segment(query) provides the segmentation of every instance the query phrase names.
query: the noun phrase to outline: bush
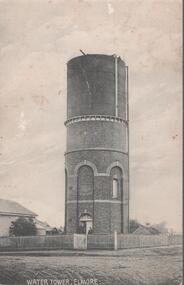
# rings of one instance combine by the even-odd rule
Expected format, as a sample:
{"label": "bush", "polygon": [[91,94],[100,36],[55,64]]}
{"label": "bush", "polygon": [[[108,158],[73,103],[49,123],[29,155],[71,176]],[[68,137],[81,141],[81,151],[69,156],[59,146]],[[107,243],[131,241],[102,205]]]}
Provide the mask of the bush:
{"label": "bush", "polygon": [[32,218],[25,218],[21,217],[16,220],[17,221],[12,221],[10,226],[9,231],[10,236],[31,236],[36,235],[37,231],[36,226]]}
{"label": "bush", "polygon": [[130,220],[129,225],[129,232],[132,233],[139,227],[140,223],[136,220]]}

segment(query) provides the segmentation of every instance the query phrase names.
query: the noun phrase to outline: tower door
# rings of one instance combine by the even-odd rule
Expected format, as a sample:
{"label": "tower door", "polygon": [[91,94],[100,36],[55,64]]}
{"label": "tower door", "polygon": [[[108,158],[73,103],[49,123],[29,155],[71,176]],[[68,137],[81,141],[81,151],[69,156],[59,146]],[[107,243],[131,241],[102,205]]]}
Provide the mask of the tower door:
{"label": "tower door", "polygon": [[80,233],[87,234],[92,232],[92,229],[93,223],[91,215],[87,213],[82,213],[79,219],[80,228],[79,226],[80,232]]}

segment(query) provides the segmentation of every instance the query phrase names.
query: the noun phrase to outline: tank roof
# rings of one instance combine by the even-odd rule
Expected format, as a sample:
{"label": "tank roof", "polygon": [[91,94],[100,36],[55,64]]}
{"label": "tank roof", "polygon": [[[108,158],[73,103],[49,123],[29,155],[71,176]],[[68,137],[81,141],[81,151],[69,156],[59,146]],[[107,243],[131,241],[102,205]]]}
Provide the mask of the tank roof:
{"label": "tank roof", "polygon": [[80,58],[89,57],[94,57],[92,56],[97,57],[116,57],[120,59],[123,63],[125,63],[121,58],[121,57],[115,54],[110,55],[104,54],[84,54],[86,55],[82,54],[84,55],[77,56],[70,59],[67,63],[67,64],[74,60],[76,60]]}

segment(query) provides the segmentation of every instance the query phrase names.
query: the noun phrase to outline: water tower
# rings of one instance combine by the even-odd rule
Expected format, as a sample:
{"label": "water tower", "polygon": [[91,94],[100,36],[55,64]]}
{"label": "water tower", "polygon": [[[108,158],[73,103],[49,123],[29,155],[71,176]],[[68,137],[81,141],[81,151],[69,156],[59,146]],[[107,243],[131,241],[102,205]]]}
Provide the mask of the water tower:
{"label": "water tower", "polygon": [[84,55],[73,58],[67,62],[67,119],[65,123],[67,130],[67,144],[65,156],[65,187],[65,225],[66,233],[79,233],[92,231],[95,234],[111,233],[115,231],[119,233],[127,233],[129,222],[129,145],[128,116],[128,76],[127,67],[120,57],[113,55],[90,54]]}

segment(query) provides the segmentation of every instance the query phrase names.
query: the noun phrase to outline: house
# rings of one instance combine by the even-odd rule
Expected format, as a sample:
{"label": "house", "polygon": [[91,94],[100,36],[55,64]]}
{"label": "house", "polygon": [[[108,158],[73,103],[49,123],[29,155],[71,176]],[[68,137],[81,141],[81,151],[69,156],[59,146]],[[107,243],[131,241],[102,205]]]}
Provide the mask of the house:
{"label": "house", "polygon": [[37,235],[43,235],[50,234],[52,232],[53,228],[49,226],[46,222],[39,221],[38,219],[35,219],[35,223],[37,230]]}
{"label": "house", "polygon": [[34,221],[37,216],[35,213],[24,207],[20,204],[14,201],[2,199],[0,199],[0,236],[9,236],[9,228],[11,225],[12,221],[16,221],[16,220],[21,217],[28,218],[32,218]]}
{"label": "house", "polygon": [[136,230],[132,232],[132,234],[141,235],[158,235],[162,233],[157,229],[151,226],[146,226],[139,224],[139,225]]}

